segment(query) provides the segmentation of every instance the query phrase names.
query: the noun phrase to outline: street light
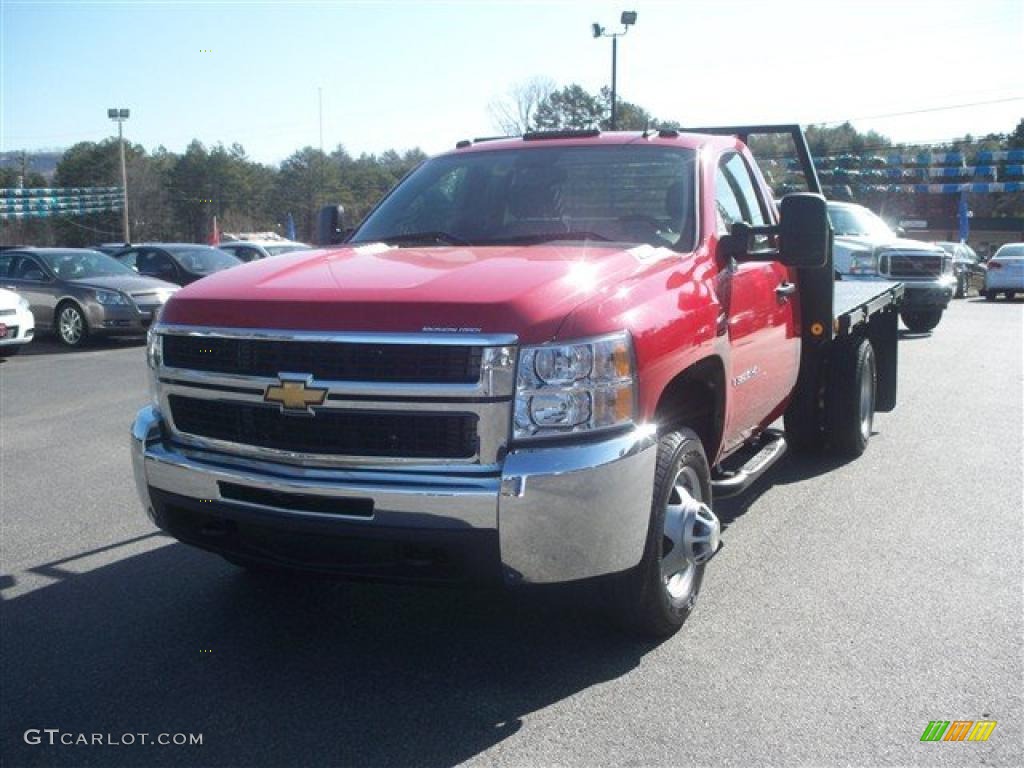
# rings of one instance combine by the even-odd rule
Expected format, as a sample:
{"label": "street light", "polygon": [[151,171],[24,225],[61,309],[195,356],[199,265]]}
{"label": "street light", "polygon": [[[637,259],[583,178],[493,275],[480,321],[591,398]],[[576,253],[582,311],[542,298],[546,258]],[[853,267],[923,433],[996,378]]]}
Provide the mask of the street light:
{"label": "street light", "polygon": [[122,125],[124,121],[128,119],[130,115],[130,110],[121,108],[111,108],[107,110],[109,118],[118,123],[118,130],[122,184],[123,204],[123,230],[124,242],[127,246],[131,242],[130,237],[127,191],[126,165]]}
{"label": "street light", "polygon": [[622,32],[611,33],[606,32],[605,28],[596,23],[592,24],[592,34],[594,38],[607,37],[612,38],[612,67],[611,90],[611,106],[610,127],[612,131],[616,130],[617,107],[616,81],[617,77],[617,39],[627,33],[630,26],[636,24],[637,14],[634,10],[621,13],[620,22],[623,26]]}

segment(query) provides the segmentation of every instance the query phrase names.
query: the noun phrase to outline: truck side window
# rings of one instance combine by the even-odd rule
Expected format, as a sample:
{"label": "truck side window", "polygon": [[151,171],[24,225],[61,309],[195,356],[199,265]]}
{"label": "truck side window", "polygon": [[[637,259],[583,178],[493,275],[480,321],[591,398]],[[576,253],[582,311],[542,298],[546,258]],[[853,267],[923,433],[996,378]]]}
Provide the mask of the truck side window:
{"label": "truck side window", "polygon": [[[716,177],[716,204],[718,211],[718,224],[719,234],[725,234],[730,231],[733,223],[740,221],[756,226],[766,225],[767,221],[762,204],[749,169],[739,153],[730,153],[723,156],[719,162]],[[762,235],[753,237],[752,247],[756,250],[770,247],[769,237]]]}

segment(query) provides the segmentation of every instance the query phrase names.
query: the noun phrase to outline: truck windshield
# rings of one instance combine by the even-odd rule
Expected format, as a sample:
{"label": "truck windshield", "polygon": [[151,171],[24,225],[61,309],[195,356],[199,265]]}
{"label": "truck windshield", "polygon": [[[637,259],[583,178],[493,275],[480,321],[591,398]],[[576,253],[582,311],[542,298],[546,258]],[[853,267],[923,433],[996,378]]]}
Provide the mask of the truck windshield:
{"label": "truck windshield", "polygon": [[828,214],[835,236],[865,236],[882,239],[893,239],[895,235],[882,219],[868,209],[858,206],[844,206],[828,205]]}
{"label": "truck windshield", "polygon": [[647,244],[691,251],[696,237],[695,152],[687,149],[656,146],[607,145],[578,147],[539,147],[459,153],[431,159],[406,178],[364,222],[349,242],[392,242],[397,245],[490,245],[566,241],[586,241],[601,244]]}

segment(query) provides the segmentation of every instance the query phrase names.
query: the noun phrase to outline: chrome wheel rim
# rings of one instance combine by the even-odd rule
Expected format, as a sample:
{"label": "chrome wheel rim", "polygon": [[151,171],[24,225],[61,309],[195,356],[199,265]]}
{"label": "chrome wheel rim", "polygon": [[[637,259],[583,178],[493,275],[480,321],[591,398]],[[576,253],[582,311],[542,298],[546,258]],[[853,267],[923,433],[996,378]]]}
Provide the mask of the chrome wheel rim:
{"label": "chrome wheel rim", "polygon": [[870,438],[872,426],[874,409],[874,365],[873,356],[870,351],[865,361],[864,369],[860,384],[859,409],[861,436],[866,440]]}
{"label": "chrome wheel rim", "polygon": [[83,327],[83,322],[80,314],[74,308],[68,307],[61,312],[59,324],[60,333],[63,341],[69,344],[77,344],[81,339]]}
{"label": "chrome wheel rim", "polygon": [[692,591],[695,577],[696,565],[686,558],[683,539],[687,508],[695,501],[704,502],[702,488],[697,472],[691,467],[685,466],[680,468],[672,484],[672,489],[665,509],[662,542],[661,575],[663,584],[670,597],[674,600],[680,600],[688,596]]}

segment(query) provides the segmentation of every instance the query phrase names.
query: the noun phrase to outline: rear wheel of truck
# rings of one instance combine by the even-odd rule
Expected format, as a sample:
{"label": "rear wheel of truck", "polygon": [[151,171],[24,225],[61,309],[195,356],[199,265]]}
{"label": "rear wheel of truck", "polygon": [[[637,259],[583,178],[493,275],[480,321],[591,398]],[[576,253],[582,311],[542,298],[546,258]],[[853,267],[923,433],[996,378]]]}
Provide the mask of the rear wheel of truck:
{"label": "rear wheel of truck", "polygon": [[866,448],[871,435],[875,405],[877,374],[874,350],[869,340],[858,335],[837,341],[831,353],[831,367],[825,405],[825,429],[828,445],[837,454],[853,458],[861,455]]}
{"label": "rear wheel of truck", "polygon": [[993,301],[996,299],[997,293],[996,291],[987,290],[983,293],[985,300],[989,301]]}
{"label": "rear wheel of truck", "polygon": [[920,333],[928,332],[934,329],[941,320],[943,313],[942,309],[933,309],[931,310],[908,311],[908,310],[901,311],[900,316],[904,324],[911,332]]}
{"label": "rear wheel of truck", "polygon": [[650,523],[643,558],[637,567],[614,578],[609,585],[610,606],[615,620],[628,631],[648,638],[661,639],[673,634],[681,627],[693,609],[700,589],[707,561],[718,547],[719,523],[710,511],[711,495],[710,470],[700,439],[691,430],[683,429],[660,437]]}

